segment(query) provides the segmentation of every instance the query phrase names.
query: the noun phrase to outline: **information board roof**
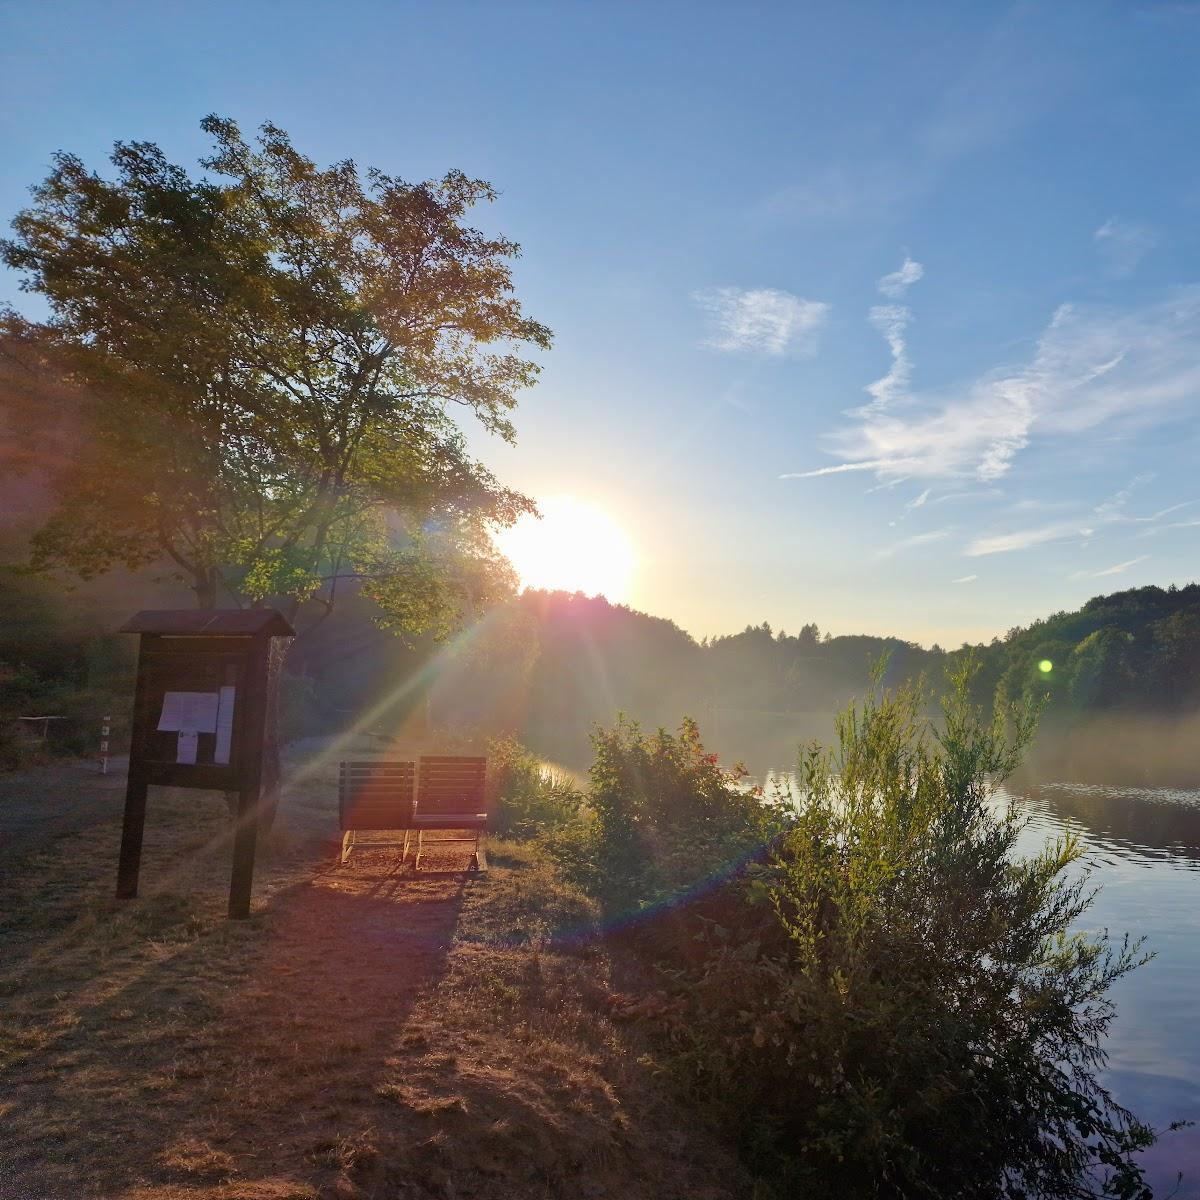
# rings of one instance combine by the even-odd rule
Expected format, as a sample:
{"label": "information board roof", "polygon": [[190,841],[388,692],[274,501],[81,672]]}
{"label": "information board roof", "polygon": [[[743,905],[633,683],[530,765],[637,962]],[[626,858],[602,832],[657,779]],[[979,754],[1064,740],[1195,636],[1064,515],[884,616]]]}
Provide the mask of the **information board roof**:
{"label": "information board roof", "polygon": [[150,610],[139,612],[120,628],[119,632],[164,634],[182,636],[293,636],[295,631],[286,619],[275,609],[180,610]]}

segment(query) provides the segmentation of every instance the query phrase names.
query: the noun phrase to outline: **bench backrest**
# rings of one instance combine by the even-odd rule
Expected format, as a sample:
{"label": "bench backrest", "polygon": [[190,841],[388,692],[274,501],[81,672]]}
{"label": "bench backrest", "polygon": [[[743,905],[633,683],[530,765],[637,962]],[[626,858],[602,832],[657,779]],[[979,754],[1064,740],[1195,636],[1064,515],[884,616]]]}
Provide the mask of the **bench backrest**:
{"label": "bench backrest", "polygon": [[411,761],[367,761],[341,761],[339,771],[339,806],[340,826],[342,830],[389,830],[410,828],[412,823],[417,764]]}
{"label": "bench backrest", "polygon": [[417,810],[422,818],[428,818],[468,814],[482,814],[485,810],[486,757],[446,756],[423,756],[420,760],[417,799]]}

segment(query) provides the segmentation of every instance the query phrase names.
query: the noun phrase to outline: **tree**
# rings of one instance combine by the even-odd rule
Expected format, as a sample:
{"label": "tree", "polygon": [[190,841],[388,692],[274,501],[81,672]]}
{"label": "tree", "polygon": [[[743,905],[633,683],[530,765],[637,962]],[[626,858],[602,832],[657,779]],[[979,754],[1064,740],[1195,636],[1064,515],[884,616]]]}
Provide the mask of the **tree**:
{"label": "tree", "polygon": [[[46,298],[52,316],[41,325],[4,312],[3,416],[26,437],[14,460],[49,465],[56,506],[31,541],[33,566],[93,577],[117,565],[163,564],[193,589],[198,605],[277,603],[294,622],[301,608],[330,613],[340,585],[352,583],[378,604],[380,623],[405,634],[443,634],[513,588],[512,574],[488,535],[534,507],[469,456],[452,405],[471,410],[487,430],[511,441],[510,409],[539,368],[518,353],[523,346],[549,347],[549,330],[525,316],[513,293],[510,263],[520,247],[464,224],[469,209],[496,196],[490,185],[457,172],[417,185],[344,161],[322,171],[270,123],[251,147],[232,121],[210,116],[201,123],[215,145],[196,180],[151,143],[117,143],[112,156],[117,180],[107,181],[63,153],[0,248],[4,263],[24,273],[23,287]],[[271,736],[264,817],[273,814],[279,755]]]}
{"label": "tree", "polygon": [[1094,711],[1114,708],[1130,702],[1135,680],[1130,667],[1131,648],[1134,639],[1132,634],[1112,626],[1106,626],[1084,637],[1071,651],[1068,664],[1070,671],[1069,693],[1072,704],[1078,711]]}
{"label": "tree", "polygon": [[[211,116],[201,123],[215,145],[196,179],[148,142],[117,143],[112,158],[118,178],[107,181],[64,153],[0,246],[0,257],[49,302],[51,317],[41,325],[4,313],[9,376],[69,383],[74,442],[51,472],[57,507],[33,538],[33,563],[91,577],[112,567],[164,562],[194,590],[198,605],[278,603],[288,614],[330,612],[340,586],[352,581],[378,603],[381,622],[401,632],[445,631],[512,586],[488,533],[533,507],[468,455],[453,406],[470,410],[490,433],[512,440],[509,411],[539,369],[520,349],[549,347],[549,330],[525,316],[512,288],[511,263],[520,247],[463,223],[473,205],[496,198],[491,185],[456,172],[417,185],[344,161],[322,170],[295,149],[286,133],[267,123],[252,147],[232,121]],[[49,431],[37,387],[9,386],[0,396],[13,428],[24,428],[45,453],[45,438],[62,438],[62,402]]]}
{"label": "tree", "polygon": [[1178,611],[1150,626],[1152,641],[1142,685],[1143,693],[1152,688],[1157,695],[1160,707],[1186,711],[1194,709],[1200,699],[1200,614],[1193,610]]}

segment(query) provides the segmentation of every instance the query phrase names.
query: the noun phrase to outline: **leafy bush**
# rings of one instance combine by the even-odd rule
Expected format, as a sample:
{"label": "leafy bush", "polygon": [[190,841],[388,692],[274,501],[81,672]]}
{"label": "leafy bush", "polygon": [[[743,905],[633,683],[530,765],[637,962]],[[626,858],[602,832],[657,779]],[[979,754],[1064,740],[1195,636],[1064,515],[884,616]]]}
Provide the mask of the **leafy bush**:
{"label": "leafy bush", "polygon": [[[15,769],[54,755],[98,755],[104,716],[110,716],[112,753],[120,753],[126,748],[130,694],[116,678],[112,686],[79,686],[70,680],[42,678],[28,666],[9,667],[0,663],[0,725],[4,730],[0,752],[0,769]],[[16,718],[25,715],[52,715],[62,719],[50,722],[45,739],[36,736],[33,729],[20,730]]]}
{"label": "leafy bush", "polygon": [[512,738],[499,738],[488,742],[489,771],[488,775],[490,826],[498,836],[519,839],[527,839],[560,828],[578,817],[583,800],[582,793],[567,775],[546,766],[537,756]]}
{"label": "leafy bush", "polygon": [[[1014,855],[1022,820],[995,805],[994,784],[1015,769],[1033,722],[1020,712],[1010,736],[1002,724],[986,724],[969,701],[969,672],[955,677],[939,732],[929,728],[918,688],[875,694],[840,717],[836,750],[811,747],[800,761],[794,819],[766,863],[750,868],[723,923],[696,922],[700,949],[694,961],[663,963],[687,1004],[671,1031],[675,1070],[689,1091],[705,1097],[779,1195],[1012,1197],[1145,1196],[1133,1153],[1153,1142],[1154,1134],[1116,1103],[1097,1077],[1105,1058],[1101,1042],[1113,1014],[1108,987],[1144,959],[1137,944],[1116,944],[1072,931],[1092,900],[1076,842],[1066,838],[1028,860]],[[683,814],[677,780],[618,733],[602,741],[598,783],[605,827],[627,820],[633,830],[623,851],[621,885],[645,890],[647,877],[646,813],[662,809]],[[690,734],[674,753],[689,758]]]}
{"label": "leafy bush", "polygon": [[110,746],[112,754],[127,753],[131,696],[127,693],[119,693],[103,688],[77,688],[64,686],[55,688],[47,694],[45,705],[51,711],[65,718],[61,723],[53,723],[48,738],[53,749],[79,755],[92,756],[98,755],[104,716],[110,716]]}
{"label": "leafy bush", "polygon": [[778,825],[775,808],[765,803],[760,791],[744,786],[745,768],[726,769],[703,746],[696,722],[686,718],[677,735],[661,729],[647,736],[636,722],[621,718],[615,728],[594,733],[595,760],[590,772],[589,808],[593,818],[590,824],[572,830],[554,846],[559,857],[595,893],[609,913],[627,915],[689,898],[699,889],[725,881],[768,843]]}

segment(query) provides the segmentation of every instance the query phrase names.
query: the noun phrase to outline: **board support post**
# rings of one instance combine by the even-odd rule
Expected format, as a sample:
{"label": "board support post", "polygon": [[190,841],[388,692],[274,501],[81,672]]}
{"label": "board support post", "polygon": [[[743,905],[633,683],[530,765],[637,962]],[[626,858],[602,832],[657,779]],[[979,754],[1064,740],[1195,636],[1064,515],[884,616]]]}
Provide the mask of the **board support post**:
{"label": "board support post", "polygon": [[234,839],[233,856],[228,914],[231,919],[246,919],[250,914],[251,895],[258,826],[259,788],[240,790]]}
{"label": "board support post", "polygon": [[127,784],[119,858],[116,897],[120,899],[131,899],[137,897],[148,788],[144,781],[131,772]]}

